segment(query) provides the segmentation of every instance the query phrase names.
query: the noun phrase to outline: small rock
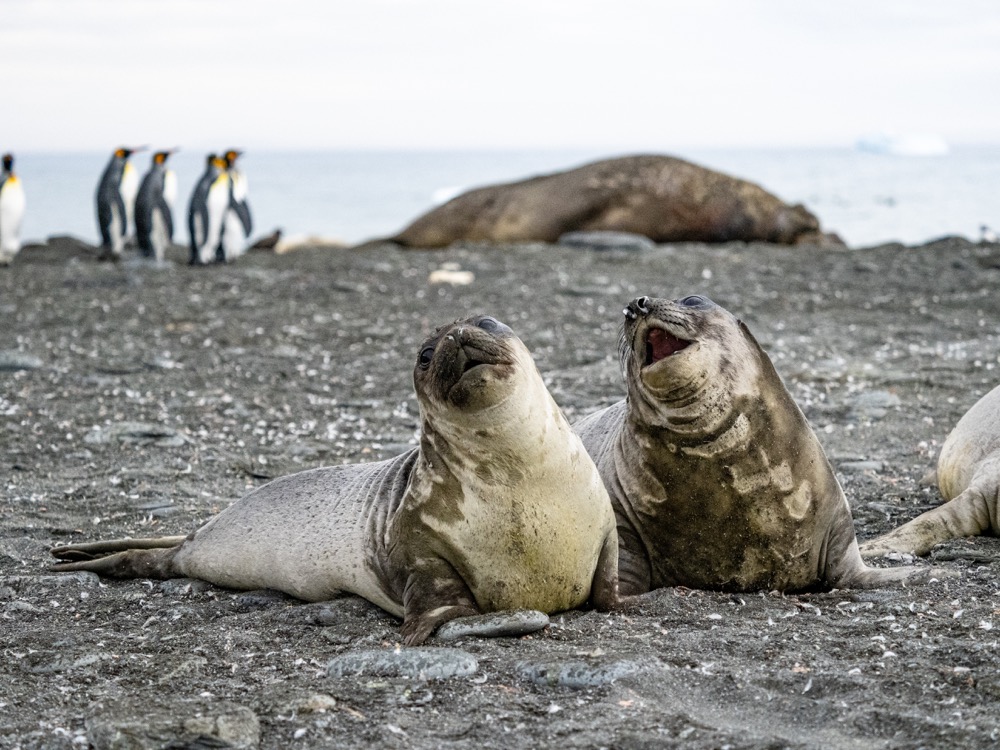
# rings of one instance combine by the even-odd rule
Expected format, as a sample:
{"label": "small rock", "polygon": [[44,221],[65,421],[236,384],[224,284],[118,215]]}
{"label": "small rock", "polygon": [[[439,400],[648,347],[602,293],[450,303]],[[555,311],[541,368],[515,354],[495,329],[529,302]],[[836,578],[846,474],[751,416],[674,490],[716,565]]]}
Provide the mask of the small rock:
{"label": "small rock", "polygon": [[448,622],[439,628],[436,634],[437,639],[446,641],[455,640],[462,637],[515,637],[540,631],[549,625],[549,618],[547,614],[536,610],[517,610],[458,618]]}
{"label": "small rock", "polygon": [[478,662],[472,654],[458,649],[448,648],[401,648],[393,650],[371,650],[348,653],[334,658],[328,663],[327,674],[331,677],[370,675],[384,677],[404,677],[425,680],[433,680],[472,675],[478,670]]}
{"label": "small rock", "polygon": [[865,419],[880,419],[885,416],[889,408],[901,406],[901,399],[895,394],[882,390],[864,391],[848,400],[849,412],[848,419],[858,420]]}
{"label": "small rock", "polygon": [[34,370],[39,369],[43,366],[42,360],[34,355],[13,350],[0,350],[0,371]]}
{"label": "small rock", "polygon": [[108,444],[116,441],[144,445],[154,445],[158,447],[179,447],[184,445],[189,441],[174,429],[158,424],[134,422],[121,422],[101,427],[95,427],[83,437],[84,442],[90,444]]}
{"label": "small rock", "polygon": [[574,248],[582,248],[600,251],[647,251],[655,248],[656,244],[650,239],[643,235],[625,232],[605,231],[581,231],[563,234],[557,241],[558,245]]}
{"label": "small rock", "polygon": [[872,460],[861,460],[857,461],[846,461],[839,464],[837,468],[844,472],[855,473],[859,473],[869,471],[881,472],[884,468],[884,462]]}
{"label": "small rock", "polygon": [[88,738],[94,750],[149,750],[165,748],[190,748],[199,750],[213,748],[237,748],[244,750],[258,747],[260,742],[260,722],[255,713],[246,707],[224,703],[214,703],[209,706],[186,706],[182,703],[162,706],[109,706],[99,715],[88,718],[85,722]]}
{"label": "small rock", "polygon": [[592,664],[580,661],[561,662],[522,663],[517,666],[518,672],[522,677],[539,686],[560,687],[575,689],[591,688],[609,684],[622,677],[639,671],[640,665],[629,661],[616,661],[605,664]]}
{"label": "small rock", "polygon": [[448,284],[458,286],[468,285],[474,282],[475,276],[473,272],[461,270],[457,263],[450,262],[444,264],[438,269],[431,272],[428,277],[428,283],[432,285],[439,284]]}
{"label": "small rock", "polygon": [[279,591],[268,589],[261,589],[240,594],[235,597],[235,602],[240,606],[249,609],[265,609],[283,604],[293,600],[287,595]]}

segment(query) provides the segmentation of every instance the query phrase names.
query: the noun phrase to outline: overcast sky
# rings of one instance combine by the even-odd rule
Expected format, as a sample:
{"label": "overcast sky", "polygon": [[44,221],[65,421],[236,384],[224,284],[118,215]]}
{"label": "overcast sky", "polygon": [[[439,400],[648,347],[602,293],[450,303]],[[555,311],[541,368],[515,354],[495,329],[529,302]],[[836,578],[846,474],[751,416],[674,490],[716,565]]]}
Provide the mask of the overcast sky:
{"label": "overcast sky", "polygon": [[837,0],[605,0],[354,0],[0,0],[0,150],[106,150],[119,144],[176,144],[195,150],[230,142],[257,149],[366,148],[547,148],[674,149],[686,147],[851,145],[859,136],[883,130],[939,134],[953,144],[1000,142],[1000,4],[992,0]]}

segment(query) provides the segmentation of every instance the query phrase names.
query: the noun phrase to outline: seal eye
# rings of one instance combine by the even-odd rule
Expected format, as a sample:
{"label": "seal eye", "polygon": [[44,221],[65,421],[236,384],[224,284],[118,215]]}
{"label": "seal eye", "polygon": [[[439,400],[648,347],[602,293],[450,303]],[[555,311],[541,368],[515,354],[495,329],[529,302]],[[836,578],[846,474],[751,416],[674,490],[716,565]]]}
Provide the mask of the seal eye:
{"label": "seal eye", "polygon": [[478,322],[478,327],[487,332],[494,332],[498,330],[501,324],[496,319],[489,317],[485,317]]}
{"label": "seal eye", "polygon": [[419,359],[419,366],[425,369],[430,365],[435,351],[434,347],[426,347],[420,352]]}
{"label": "seal eye", "polygon": [[703,305],[707,301],[705,297],[698,295],[692,295],[684,298],[679,302],[683,305],[691,307],[695,307]]}

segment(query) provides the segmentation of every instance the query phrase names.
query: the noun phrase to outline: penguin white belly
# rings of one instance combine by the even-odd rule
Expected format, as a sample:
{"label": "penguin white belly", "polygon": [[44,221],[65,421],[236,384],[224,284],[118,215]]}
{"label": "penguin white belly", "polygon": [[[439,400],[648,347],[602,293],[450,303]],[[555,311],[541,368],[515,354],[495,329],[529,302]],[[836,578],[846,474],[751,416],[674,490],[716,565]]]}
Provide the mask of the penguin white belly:
{"label": "penguin white belly", "polygon": [[236,212],[231,209],[227,209],[224,222],[222,240],[224,256],[227,262],[245,254],[247,244],[243,224]]}
{"label": "penguin white belly", "polygon": [[173,213],[176,204],[177,190],[177,178],[175,173],[171,170],[167,170],[164,175],[164,180],[162,193],[165,201]]}
{"label": "penguin white belly", "polygon": [[158,262],[163,262],[165,256],[165,252],[170,243],[170,239],[167,232],[167,223],[163,214],[160,209],[154,208],[152,215],[152,225],[150,235],[150,240],[153,247],[155,260]]}
{"label": "penguin white belly", "polygon": [[208,224],[205,236],[205,242],[199,248],[199,258],[201,263],[206,264],[214,262],[216,250],[220,244],[222,237],[224,217],[227,212],[229,201],[229,186],[227,177],[223,175],[215,180],[208,193],[207,202]]}
{"label": "penguin white belly", "polygon": [[119,255],[123,252],[125,241],[125,226],[117,204],[111,206],[111,219],[109,228],[109,232],[112,243],[112,250],[115,255]]}
{"label": "penguin white belly", "polygon": [[138,173],[130,163],[126,163],[124,167],[119,189],[123,201],[125,205],[126,221],[125,227],[131,227],[134,223],[134,214],[135,202],[139,188],[139,177]]}
{"label": "penguin white belly", "polygon": [[8,264],[20,249],[20,231],[26,205],[25,195],[21,184],[16,176],[10,176],[4,183],[0,195],[0,264]]}

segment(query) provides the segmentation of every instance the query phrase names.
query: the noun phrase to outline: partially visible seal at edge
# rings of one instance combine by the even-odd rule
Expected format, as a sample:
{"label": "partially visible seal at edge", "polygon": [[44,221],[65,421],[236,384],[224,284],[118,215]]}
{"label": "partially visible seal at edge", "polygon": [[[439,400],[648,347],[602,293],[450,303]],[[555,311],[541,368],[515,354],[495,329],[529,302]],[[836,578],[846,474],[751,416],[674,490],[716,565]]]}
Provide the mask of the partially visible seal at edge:
{"label": "partially visible seal at edge", "polygon": [[869,558],[895,552],[925,555],[936,545],[954,538],[990,534],[1000,537],[1000,386],[996,386],[969,409],[945,440],[940,452],[935,479],[945,504],[924,513],[893,531],[860,545],[862,555]]}

